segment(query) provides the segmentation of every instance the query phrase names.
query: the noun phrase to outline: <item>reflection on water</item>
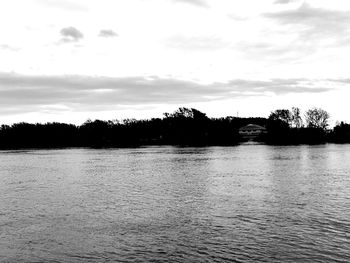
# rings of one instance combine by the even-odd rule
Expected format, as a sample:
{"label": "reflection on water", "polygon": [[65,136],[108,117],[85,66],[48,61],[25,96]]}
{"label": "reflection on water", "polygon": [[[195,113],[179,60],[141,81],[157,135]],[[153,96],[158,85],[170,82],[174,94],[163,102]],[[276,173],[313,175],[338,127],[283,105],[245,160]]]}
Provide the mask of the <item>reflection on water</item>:
{"label": "reflection on water", "polygon": [[0,151],[0,189],[1,193],[0,212],[0,262],[152,262],[224,262],[228,261],[247,262],[350,262],[350,161],[350,145],[288,146],[241,145],[236,147],[187,148],[159,147],[132,149],[102,150],[74,149],[67,150]]}

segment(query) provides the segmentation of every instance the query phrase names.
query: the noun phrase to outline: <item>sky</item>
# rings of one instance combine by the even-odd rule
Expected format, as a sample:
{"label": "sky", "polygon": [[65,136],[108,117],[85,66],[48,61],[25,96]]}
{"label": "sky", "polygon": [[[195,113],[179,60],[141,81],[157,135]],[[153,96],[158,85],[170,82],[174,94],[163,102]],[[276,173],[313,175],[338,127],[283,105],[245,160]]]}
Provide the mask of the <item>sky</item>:
{"label": "sky", "polygon": [[161,117],[164,112],[173,112],[179,107],[192,107],[206,113],[210,117],[238,116],[242,117],[255,116],[267,117],[274,109],[297,107],[304,111],[312,107],[321,107],[331,114],[331,123],[338,121],[350,122],[350,1],[344,0],[127,0],[1,0],[0,8],[0,124],[9,124],[22,121],[31,122],[48,122],[55,121],[80,124],[89,119],[116,119]]}

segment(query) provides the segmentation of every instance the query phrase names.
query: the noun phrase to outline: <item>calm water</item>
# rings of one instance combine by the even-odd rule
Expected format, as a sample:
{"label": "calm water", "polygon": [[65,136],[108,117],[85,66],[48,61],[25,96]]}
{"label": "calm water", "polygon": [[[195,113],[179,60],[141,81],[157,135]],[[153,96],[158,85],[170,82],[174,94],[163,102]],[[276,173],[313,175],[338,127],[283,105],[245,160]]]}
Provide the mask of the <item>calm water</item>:
{"label": "calm water", "polygon": [[236,147],[184,148],[169,147],[107,150],[72,149],[66,150],[0,151],[0,262],[230,262],[350,262],[350,145],[338,145],[275,147],[260,145],[243,145]]}

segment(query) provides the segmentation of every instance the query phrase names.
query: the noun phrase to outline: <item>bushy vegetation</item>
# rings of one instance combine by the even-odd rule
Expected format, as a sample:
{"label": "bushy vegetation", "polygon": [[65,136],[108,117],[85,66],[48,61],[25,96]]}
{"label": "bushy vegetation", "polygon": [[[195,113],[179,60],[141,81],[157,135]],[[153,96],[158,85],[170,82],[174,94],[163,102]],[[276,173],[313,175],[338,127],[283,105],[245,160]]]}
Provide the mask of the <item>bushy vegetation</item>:
{"label": "bushy vegetation", "polygon": [[121,121],[115,121],[89,120],[79,126],[70,124],[58,123],[35,124],[25,123],[19,123],[9,126],[4,124],[0,128],[0,149],[36,148],[90,147],[98,148],[103,147],[135,147],[145,145],[169,145],[192,146],[225,145],[236,145],[243,140],[239,134],[239,128],[251,123],[266,127],[267,133],[256,139],[271,144],[311,144],[329,142],[346,143],[350,142],[350,124],[342,123],[335,126],[333,130],[328,130],[329,113],[321,109],[313,108],[305,113],[304,121],[298,108],[286,109],[280,109],[272,112],[268,118],[240,118],[236,117],[208,118],[205,113],[192,108],[180,108],[173,113],[165,113],[163,118],[156,118],[145,120],[128,119]]}

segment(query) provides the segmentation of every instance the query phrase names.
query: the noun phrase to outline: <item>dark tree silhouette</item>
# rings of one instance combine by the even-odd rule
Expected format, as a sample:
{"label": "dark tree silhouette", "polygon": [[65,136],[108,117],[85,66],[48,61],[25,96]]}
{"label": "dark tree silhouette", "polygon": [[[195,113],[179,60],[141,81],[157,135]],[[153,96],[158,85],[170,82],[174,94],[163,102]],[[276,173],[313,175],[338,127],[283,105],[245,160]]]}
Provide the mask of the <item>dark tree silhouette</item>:
{"label": "dark tree silhouette", "polygon": [[206,114],[192,108],[180,108],[172,114],[166,113],[164,114],[165,118],[164,120],[166,129],[165,140],[171,144],[180,145],[208,145],[208,135],[209,119]]}
{"label": "dark tree silhouette", "polygon": [[297,107],[292,107],[291,115],[292,119],[291,122],[292,120],[292,126],[295,128],[301,128],[303,125],[303,121],[301,116],[301,112],[299,108]]}
{"label": "dark tree silhouette", "polygon": [[350,143],[350,124],[349,124],[342,122],[336,125],[330,135],[330,141],[337,143]]}
{"label": "dark tree silhouette", "polygon": [[283,122],[290,127],[292,123],[293,117],[291,112],[287,109],[278,109],[270,113],[269,119],[273,121],[278,121]]}
{"label": "dark tree silhouette", "polygon": [[330,116],[328,112],[320,108],[317,108],[316,107],[309,109],[305,114],[305,118],[307,127],[312,128],[318,128],[323,129],[325,130],[328,126],[329,125],[328,123]]}
{"label": "dark tree silhouette", "polygon": [[147,120],[126,119],[122,121],[89,120],[79,126],[61,123],[32,124],[23,122],[10,125],[0,125],[0,149],[39,148],[86,147],[98,148],[103,147],[137,147],[143,145],[168,145],[191,146],[224,145],[235,145],[244,140],[238,133],[239,128],[249,124],[255,124],[266,127],[268,133],[259,138],[262,142],[273,144],[311,144],[328,142],[350,143],[350,124],[340,123],[330,132],[326,129],[328,125],[329,114],[321,109],[314,108],[305,113],[307,127],[302,127],[300,110],[294,107],[291,111],[283,109],[277,110],[271,113],[268,119],[264,118],[238,118],[229,116],[224,118],[208,118],[205,113],[193,108],[180,108],[172,113],[165,113],[163,118],[155,118]]}

